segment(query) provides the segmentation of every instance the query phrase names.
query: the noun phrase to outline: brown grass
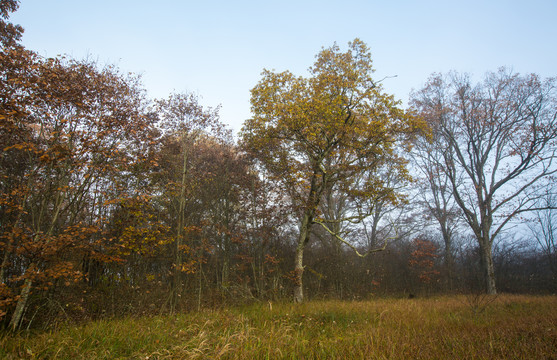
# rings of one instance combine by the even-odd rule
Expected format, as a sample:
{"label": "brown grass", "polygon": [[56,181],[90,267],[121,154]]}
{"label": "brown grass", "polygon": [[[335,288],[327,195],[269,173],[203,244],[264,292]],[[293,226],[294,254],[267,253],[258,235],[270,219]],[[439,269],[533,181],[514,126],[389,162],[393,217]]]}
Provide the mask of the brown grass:
{"label": "brown grass", "polygon": [[298,306],[289,303],[273,304],[272,310],[267,303],[216,311],[205,311],[169,317],[135,318],[95,322],[79,327],[67,327],[47,333],[22,333],[18,335],[4,335],[0,340],[0,358],[13,359],[112,359],[116,358],[125,359],[553,359],[557,358],[557,297],[543,297],[500,295],[495,298],[443,297],[424,299],[382,299],[358,302],[324,301],[309,302]]}

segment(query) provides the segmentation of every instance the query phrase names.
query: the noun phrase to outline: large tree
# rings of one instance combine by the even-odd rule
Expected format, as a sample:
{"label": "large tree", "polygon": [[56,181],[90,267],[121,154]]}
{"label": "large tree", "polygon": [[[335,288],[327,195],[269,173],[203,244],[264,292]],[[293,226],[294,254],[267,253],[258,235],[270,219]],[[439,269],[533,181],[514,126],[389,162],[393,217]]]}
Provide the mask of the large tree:
{"label": "large tree", "polygon": [[431,146],[444,146],[443,156],[438,165],[449,180],[453,195],[478,243],[485,291],[490,294],[495,294],[496,290],[492,249],[494,240],[511,221],[523,213],[538,209],[541,190],[556,172],[557,106],[556,78],[543,80],[534,74],[523,76],[502,69],[497,72],[487,74],[481,83],[474,85],[469,76],[452,73],[448,75],[434,74],[423,89],[413,94],[411,103],[431,126],[436,140]]}
{"label": "large tree", "polygon": [[[395,157],[395,148],[400,141],[407,140],[407,135],[416,132],[418,122],[399,107],[399,103],[383,92],[381,86],[372,78],[373,68],[369,50],[363,42],[357,39],[350,43],[348,51],[342,53],[337,45],[322,50],[317,56],[313,67],[309,69],[309,77],[298,77],[287,71],[278,73],[263,70],[261,81],[251,90],[252,118],[246,121],[241,133],[242,145],[257,157],[261,163],[288,194],[299,219],[299,228],[295,258],[295,281],[294,302],[303,302],[303,290],[302,277],[304,271],[303,258],[304,250],[309,241],[312,225],[319,224],[334,233],[321,216],[319,206],[327,189],[340,189],[354,199],[376,198],[381,197],[393,202],[397,201],[397,194],[378,177],[370,176],[361,181],[362,175],[382,166],[387,158]],[[360,221],[365,215],[370,213],[370,209],[356,210],[336,221]],[[404,163],[397,161],[398,171],[405,174]],[[346,241],[338,234],[334,234],[339,241]]]}

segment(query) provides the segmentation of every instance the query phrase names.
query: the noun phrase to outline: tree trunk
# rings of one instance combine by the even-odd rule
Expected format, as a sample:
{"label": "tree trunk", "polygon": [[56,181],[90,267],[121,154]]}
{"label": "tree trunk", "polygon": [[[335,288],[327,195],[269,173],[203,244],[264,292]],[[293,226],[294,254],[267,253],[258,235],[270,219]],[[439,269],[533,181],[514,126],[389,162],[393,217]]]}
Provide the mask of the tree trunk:
{"label": "tree trunk", "polygon": [[304,270],[303,261],[303,255],[305,247],[309,239],[309,235],[310,231],[312,216],[310,211],[306,211],[302,220],[301,226],[296,249],[295,260],[295,275],[294,298],[294,303],[301,303],[304,301],[303,288],[303,274]]}
{"label": "tree trunk", "polygon": [[486,294],[493,295],[497,293],[496,289],[495,280],[495,275],[491,247],[489,244],[485,244],[484,240],[480,245],[480,254],[481,274],[484,285]]}
{"label": "tree trunk", "polygon": [[302,303],[304,299],[303,290],[303,274],[304,270],[303,263],[303,253],[305,245],[299,243],[296,249],[295,262],[295,275],[294,298],[294,303]]}
{"label": "tree trunk", "polygon": [[454,287],[454,263],[453,254],[450,245],[450,243],[445,242],[444,260],[446,275],[446,282],[447,290],[452,291]]}
{"label": "tree trunk", "polygon": [[24,283],[23,289],[22,290],[14,312],[11,319],[9,326],[13,331],[17,330],[20,324],[23,314],[25,308],[27,304],[28,299],[32,285],[32,279],[27,278]]}
{"label": "tree trunk", "polygon": [[447,224],[445,219],[441,224],[441,230],[444,242],[444,259],[446,283],[447,289],[451,291],[453,290],[454,267],[453,248],[452,234]]}

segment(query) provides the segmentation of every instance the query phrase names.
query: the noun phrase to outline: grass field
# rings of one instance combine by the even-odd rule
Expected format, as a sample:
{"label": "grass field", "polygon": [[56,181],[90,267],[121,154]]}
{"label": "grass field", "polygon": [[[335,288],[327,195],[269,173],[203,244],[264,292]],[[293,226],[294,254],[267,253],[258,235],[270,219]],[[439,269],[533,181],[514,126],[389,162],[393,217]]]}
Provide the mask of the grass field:
{"label": "grass field", "polygon": [[0,359],[270,359],[557,359],[557,297],[545,297],[501,295],[494,298],[465,296],[407,299],[380,299],[360,302],[322,301],[309,302],[298,306],[287,303],[274,304],[264,303],[241,307],[160,317],[117,319],[89,323],[81,326],[68,326],[49,332],[0,335]]}

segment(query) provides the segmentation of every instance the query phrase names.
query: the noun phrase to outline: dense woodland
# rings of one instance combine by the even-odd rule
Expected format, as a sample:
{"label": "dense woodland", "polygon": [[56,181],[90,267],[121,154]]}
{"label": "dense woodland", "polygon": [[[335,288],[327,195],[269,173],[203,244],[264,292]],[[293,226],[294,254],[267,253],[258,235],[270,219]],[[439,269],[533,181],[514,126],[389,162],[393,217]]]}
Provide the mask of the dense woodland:
{"label": "dense woodland", "polygon": [[557,123],[556,79],[513,73],[505,68],[485,75],[477,84],[465,73],[434,74],[412,95],[407,110],[374,79],[370,53],[365,44],[356,38],[344,52],[337,45],[321,50],[306,77],[264,70],[261,80],[252,91],[252,115],[236,138],[219,117],[219,109],[204,107],[194,94],[171,94],[165,99],[148,99],[139,77],[120,72],[117,68],[65,57],[45,58],[19,44],[24,29],[9,22],[9,14],[17,10],[18,0],[1,0],[0,37],[0,321],[5,328],[49,327],[63,321],[78,321],[112,316],[172,313],[245,302],[326,298],[359,299],[380,296],[425,296],[442,293],[555,292],[557,287],[556,225],[557,217],[555,188]]}

